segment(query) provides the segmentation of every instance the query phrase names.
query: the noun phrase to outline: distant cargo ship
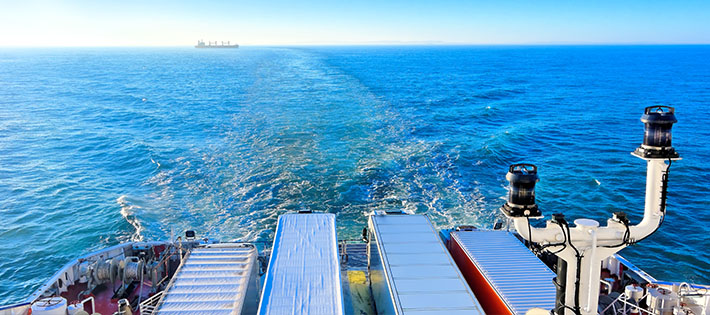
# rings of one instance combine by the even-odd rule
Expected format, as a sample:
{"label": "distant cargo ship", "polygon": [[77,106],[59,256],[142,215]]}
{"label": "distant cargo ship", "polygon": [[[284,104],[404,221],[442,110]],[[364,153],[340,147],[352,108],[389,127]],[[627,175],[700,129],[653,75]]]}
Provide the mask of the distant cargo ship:
{"label": "distant cargo ship", "polygon": [[203,40],[199,40],[197,45],[193,46],[196,48],[237,48],[240,46],[237,44],[231,45],[229,41],[225,42],[219,42],[219,44],[216,40],[215,42],[211,42],[211,41],[206,44]]}

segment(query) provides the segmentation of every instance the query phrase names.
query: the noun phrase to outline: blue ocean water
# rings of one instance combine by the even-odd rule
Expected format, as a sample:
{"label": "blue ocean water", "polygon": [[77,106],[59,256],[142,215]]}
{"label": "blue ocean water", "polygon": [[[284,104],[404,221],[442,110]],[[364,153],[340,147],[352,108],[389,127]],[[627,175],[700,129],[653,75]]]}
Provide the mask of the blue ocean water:
{"label": "blue ocean water", "polygon": [[507,165],[523,161],[539,165],[538,203],[545,214],[563,212],[570,218],[586,217],[603,221],[614,211],[625,210],[636,223],[642,218],[646,163],[628,154],[641,143],[643,128],[639,119],[645,105],[675,105],[679,121],[674,128],[674,145],[685,160],[672,164],[667,219],[657,234],[621,253],[659,279],[710,283],[710,217],[710,194],[705,165],[710,159],[710,130],[707,126],[710,95],[710,46],[612,46],[510,47],[246,47],[234,50],[124,48],[0,49],[0,261],[0,304],[21,300],[65,263],[80,254],[131,239],[167,239],[172,231],[194,229],[208,237],[226,240],[271,240],[277,216],[288,211],[307,209],[337,213],[340,238],[356,238],[367,221],[364,214],[372,210],[402,208],[429,214],[440,228],[466,223],[489,228],[499,217],[498,207],[504,202]]}

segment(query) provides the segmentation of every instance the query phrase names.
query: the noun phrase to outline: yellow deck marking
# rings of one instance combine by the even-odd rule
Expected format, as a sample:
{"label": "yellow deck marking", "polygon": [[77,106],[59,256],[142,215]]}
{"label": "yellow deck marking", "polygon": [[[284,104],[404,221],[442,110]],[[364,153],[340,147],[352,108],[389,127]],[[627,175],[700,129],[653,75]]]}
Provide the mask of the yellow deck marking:
{"label": "yellow deck marking", "polygon": [[374,306],[372,301],[370,289],[365,271],[357,270],[348,270],[347,274],[353,306],[353,314],[360,315],[364,315],[375,314]]}

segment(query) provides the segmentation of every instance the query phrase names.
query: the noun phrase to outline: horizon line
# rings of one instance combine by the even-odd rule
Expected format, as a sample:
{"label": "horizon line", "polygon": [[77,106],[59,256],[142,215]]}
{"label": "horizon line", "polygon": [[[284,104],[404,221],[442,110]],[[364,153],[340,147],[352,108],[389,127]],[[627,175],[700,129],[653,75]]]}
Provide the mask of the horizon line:
{"label": "horizon line", "polygon": [[[469,43],[422,41],[379,41],[377,42],[334,42],[312,43],[293,43],[251,44],[238,44],[239,48],[246,47],[292,47],[345,46],[448,46],[703,46],[710,45],[710,42],[696,42],[680,43],[658,42],[541,42],[537,43],[533,42],[527,43]],[[194,47],[194,44],[186,44],[184,45],[78,45],[0,45],[0,48],[171,48]]]}

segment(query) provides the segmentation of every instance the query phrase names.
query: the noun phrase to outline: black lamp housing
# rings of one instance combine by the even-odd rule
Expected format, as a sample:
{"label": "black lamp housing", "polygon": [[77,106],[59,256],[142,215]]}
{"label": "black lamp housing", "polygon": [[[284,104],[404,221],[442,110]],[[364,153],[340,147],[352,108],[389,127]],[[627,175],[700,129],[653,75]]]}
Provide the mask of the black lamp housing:
{"label": "black lamp housing", "polygon": [[535,186],[539,179],[536,166],[532,164],[521,163],[510,165],[506,178],[510,183],[508,201],[501,207],[501,211],[508,217],[516,218],[519,217],[541,217],[542,214],[535,202]]}
{"label": "black lamp housing", "polygon": [[678,158],[679,155],[672,146],[672,125],[678,121],[674,114],[674,108],[667,106],[652,106],[646,107],[641,119],[645,126],[644,138],[641,146],[634,151],[634,154],[643,158]]}

